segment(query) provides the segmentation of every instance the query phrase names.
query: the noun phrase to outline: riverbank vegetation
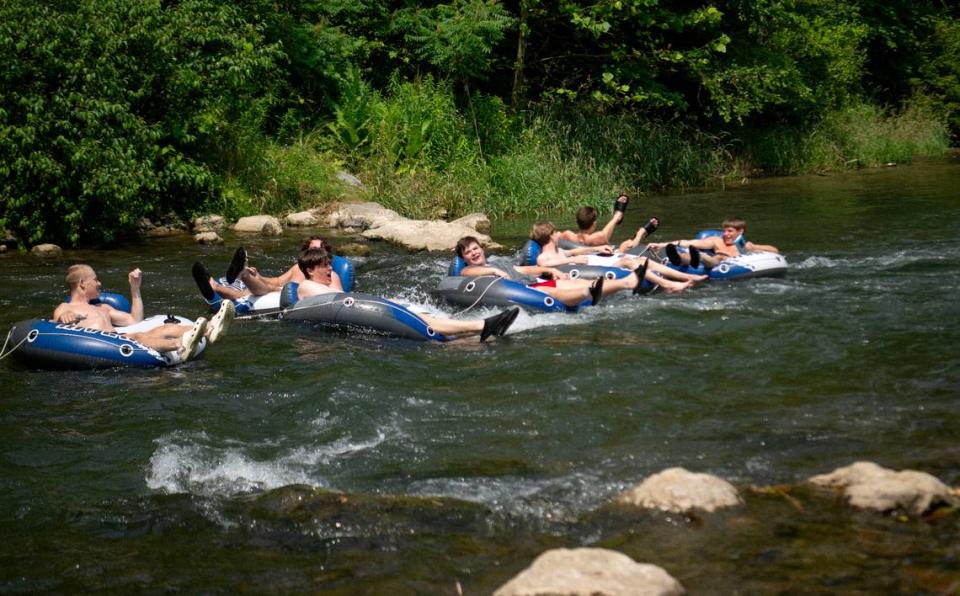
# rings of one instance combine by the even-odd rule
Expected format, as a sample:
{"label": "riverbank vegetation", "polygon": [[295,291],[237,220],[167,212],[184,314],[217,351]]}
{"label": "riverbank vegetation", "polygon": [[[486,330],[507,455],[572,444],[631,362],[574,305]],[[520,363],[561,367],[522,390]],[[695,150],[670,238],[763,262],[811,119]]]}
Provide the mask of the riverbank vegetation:
{"label": "riverbank vegetation", "polygon": [[207,0],[26,1],[0,5],[0,215],[0,224],[27,243],[53,241],[81,244],[107,243],[135,229],[140,218],[217,211],[232,216],[299,209],[333,199],[346,192],[335,174],[341,169],[355,173],[366,185],[352,194],[371,198],[410,216],[455,216],[479,209],[495,216],[567,208],[587,202],[604,205],[614,193],[693,187],[761,174],[789,174],[876,165],[943,153],[960,132],[960,11],[952,4],[921,0],[790,1],[732,0],[602,0],[598,2],[461,0],[423,3],[331,0],[284,3],[248,0],[226,5]]}

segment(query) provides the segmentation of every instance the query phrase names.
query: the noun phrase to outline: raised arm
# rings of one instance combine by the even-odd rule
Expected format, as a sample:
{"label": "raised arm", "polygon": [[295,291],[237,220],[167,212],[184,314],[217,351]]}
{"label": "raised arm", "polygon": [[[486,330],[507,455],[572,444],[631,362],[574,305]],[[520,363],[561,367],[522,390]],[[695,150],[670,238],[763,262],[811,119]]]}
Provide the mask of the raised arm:
{"label": "raised arm", "polygon": [[259,276],[261,281],[274,286],[278,289],[291,280],[298,265],[295,264],[286,271],[278,276],[274,277]]}
{"label": "raised arm", "polygon": [[144,306],[141,294],[141,286],[143,275],[142,271],[138,267],[128,274],[128,280],[130,287],[131,309],[130,314],[108,306],[107,308],[112,324],[116,326],[123,326],[130,325],[142,321],[144,317]]}

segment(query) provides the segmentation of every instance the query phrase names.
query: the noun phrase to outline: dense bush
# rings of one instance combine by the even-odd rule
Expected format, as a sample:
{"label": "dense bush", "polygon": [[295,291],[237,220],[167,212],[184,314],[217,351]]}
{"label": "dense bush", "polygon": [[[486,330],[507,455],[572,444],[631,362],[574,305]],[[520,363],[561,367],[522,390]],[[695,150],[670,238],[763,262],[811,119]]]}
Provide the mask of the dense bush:
{"label": "dense bush", "polygon": [[260,82],[273,68],[272,48],[263,46],[257,29],[241,20],[231,8],[191,0],[163,9],[158,1],[122,0],[107,3],[83,0],[76,3],[7,2],[0,5],[0,58],[5,66],[0,73],[3,96],[0,126],[0,193],[4,197],[3,224],[27,241],[105,242],[134,227],[140,217],[176,212],[184,213],[200,206],[216,194],[218,173],[236,168],[248,159],[245,130],[257,130],[256,98],[265,92]]}
{"label": "dense bush", "polygon": [[943,151],[949,123],[955,136],[960,128],[960,15],[952,4],[894,0],[764,2],[759,0],[597,0],[591,3],[481,0],[454,0],[425,3],[366,0],[308,0],[304,2],[181,0],[173,1],[22,0],[0,4],[0,221],[28,244],[43,240],[91,244],[107,242],[134,228],[139,218],[215,209],[230,215],[297,209],[341,194],[333,172],[341,166],[361,174],[372,196],[409,215],[456,215],[478,208],[493,214],[550,210],[609,198],[614,192],[700,185],[734,170],[788,173],[877,164]]}

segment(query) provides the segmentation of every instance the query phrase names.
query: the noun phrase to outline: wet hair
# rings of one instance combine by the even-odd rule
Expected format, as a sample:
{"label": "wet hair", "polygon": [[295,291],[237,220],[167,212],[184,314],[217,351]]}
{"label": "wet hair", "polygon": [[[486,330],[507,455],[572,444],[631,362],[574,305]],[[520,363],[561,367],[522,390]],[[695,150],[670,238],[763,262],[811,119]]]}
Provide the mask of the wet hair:
{"label": "wet hair", "polygon": [[539,245],[542,247],[549,242],[552,235],[556,230],[556,227],[550,222],[538,222],[533,225],[529,237]]}
{"label": "wet hair", "polygon": [[65,280],[70,289],[72,290],[78,286],[80,282],[90,274],[93,273],[93,269],[89,265],[83,264],[76,264],[69,267],[65,276]]}
{"label": "wet hair", "polygon": [[480,244],[479,240],[473,236],[463,236],[457,243],[455,249],[457,256],[463,258],[463,254],[466,249],[473,243]]}
{"label": "wet hair", "polygon": [[721,228],[732,227],[742,232],[745,228],[745,220],[741,218],[733,217],[735,218],[728,218],[723,221],[721,225]]}
{"label": "wet hair", "polygon": [[582,232],[588,229],[597,221],[598,213],[594,207],[588,206],[584,206],[577,210],[576,219],[578,227]]}
{"label": "wet hair", "polygon": [[318,235],[314,235],[304,240],[301,246],[301,251],[305,251],[309,249],[310,245],[313,241],[320,241],[323,249],[332,255],[334,251],[333,250],[331,245],[322,237]]}
{"label": "wet hair", "polygon": [[330,252],[323,248],[305,249],[299,254],[297,264],[303,274],[308,277],[308,270],[320,266],[330,265],[332,261]]}

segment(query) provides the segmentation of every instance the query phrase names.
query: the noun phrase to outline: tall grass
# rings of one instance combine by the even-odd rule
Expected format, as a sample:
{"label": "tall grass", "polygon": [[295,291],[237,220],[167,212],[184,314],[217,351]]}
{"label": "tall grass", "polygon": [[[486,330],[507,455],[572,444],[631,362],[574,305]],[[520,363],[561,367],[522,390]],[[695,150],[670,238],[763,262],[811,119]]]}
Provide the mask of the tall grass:
{"label": "tall grass", "polygon": [[943,155],[948,149],[948,130],[945,123],[923,98],[917,98],[903,107],[899,112],[892,112],[867,104],[859,104],[827,115],[809,130],[783,129],[772,129],[750,135],[746,141],[747,149],[745,155],[753,169],[775,174],[795,174],[847,169],[854,167],[872,167],[891,162],[908,162],[915,157]]}
{"label": "tall grass", "polygon": [[226,184],[230,213],[283,212],[337,199],[343,192],[334,175],[339,164],[347,164],[367,185],[366,197],[407,216],[422,218],[455,217],[478,210],[493,216],[556,213],[589,204],[606,209],[615,193],[698,187],[714,182],[733,172],[794,174],[907,161],[915,156],[943,154],[947,146],[947,128],[923,100],[914,101],[895,114],[864,103],[827,115],[809,130],[766,129],[734,143],[680,124],[655,122],[635,116],[549,112],[523,118],[510,116],[499,99],[475,95],[472,99],[478,123],[477,129],[464,117],[450,84],[429,78],[392,83],[382,95],[361,83],[358,76],[350,80],[341,106],[335,106],[336,120],[322,130],[286,147],[268,143],[259,162],[246,164],[242,175]]}

